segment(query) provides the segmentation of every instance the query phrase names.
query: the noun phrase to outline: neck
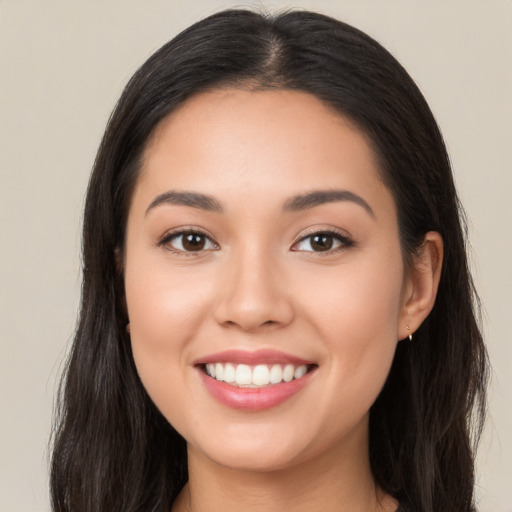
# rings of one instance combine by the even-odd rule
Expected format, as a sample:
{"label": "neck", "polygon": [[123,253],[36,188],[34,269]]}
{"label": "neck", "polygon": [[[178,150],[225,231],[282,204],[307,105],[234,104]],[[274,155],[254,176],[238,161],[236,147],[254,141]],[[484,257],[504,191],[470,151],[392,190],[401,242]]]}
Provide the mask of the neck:
{"label": "neck", "polygon": [[173,508],[173,512],[212,512],[220,510],[228,510],[232,512],[254,512],[264,510],[268,512],[280,512],[284,510],[296,512],[309,512],[316,509],[325,512],[392,512],[396,510],[397,505],[395,500],[377,488],[370,470],[368,451],[349,449],[345,446],[336,448],[315,458],[272,471],[252,471],[229,468],[218,464],[193,448],[188,447],[189,481],[178,498]]}

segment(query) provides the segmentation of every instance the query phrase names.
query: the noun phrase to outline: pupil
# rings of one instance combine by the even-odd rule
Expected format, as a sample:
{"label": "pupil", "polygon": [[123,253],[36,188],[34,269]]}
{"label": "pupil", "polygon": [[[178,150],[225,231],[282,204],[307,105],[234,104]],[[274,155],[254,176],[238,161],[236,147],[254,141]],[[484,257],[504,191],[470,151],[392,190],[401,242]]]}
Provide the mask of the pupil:
{"label": "pupil", "polygon": [[203,236],[198,234],[187,234],[184,238],[183,242],[183,246],[186,250],[193,251],[197,251],[203,249],[205,244],[205,240]]}
{"label": "pupil", "polygon": [[311,244],[313,248],[314,249],[318,251],[326,251],[332,248],[333,242],[332,236],[325,234],[323,235],[316,235],[313,237],[312,244]]}

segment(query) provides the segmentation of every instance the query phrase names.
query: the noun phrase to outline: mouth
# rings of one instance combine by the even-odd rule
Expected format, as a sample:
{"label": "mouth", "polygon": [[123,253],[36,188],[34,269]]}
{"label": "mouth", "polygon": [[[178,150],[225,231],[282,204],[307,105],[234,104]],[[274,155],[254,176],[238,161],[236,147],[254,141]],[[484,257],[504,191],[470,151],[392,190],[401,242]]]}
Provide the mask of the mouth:
{"label": "mouth", "polygon": [[194,365],[197,369],[204,385],[211,395],[220,403],[233,409],[252,411],[259,411],[277,406],[294,396],[307,385],[318,367],[315,363],[293,356],[272,350],[265,350],[254,352],[240,351],[236,350],[214,354],[197,361]]}
{"label": "mouth", "polygon": [[253,365],[216,362],[218,363],[209,363],[201,365],[202,371],[208,376],[216,380],[238,388],[264,388],[284,383],[288,383],[301,378],[314,369],[318,365],[310,364],[302,364],[298,365],[290,364],[263,364]]}

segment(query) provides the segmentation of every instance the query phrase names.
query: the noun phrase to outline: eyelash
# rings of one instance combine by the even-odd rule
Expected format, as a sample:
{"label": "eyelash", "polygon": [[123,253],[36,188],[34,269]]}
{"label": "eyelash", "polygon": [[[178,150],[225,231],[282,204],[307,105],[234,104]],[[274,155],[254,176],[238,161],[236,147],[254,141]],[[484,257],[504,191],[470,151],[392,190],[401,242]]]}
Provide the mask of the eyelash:
{"label": "eyelash", "polygon": [[[309,252],[321,256],[331,255],[347,249],[355,245],[355,242],[345,234],[331,229],[314,231],[302,237],[294,243],[291,250],[297,252]],[[196,251],[189,251],[173,248],[170,242],[174,239],[188,235],[197,235],[205,238],[218,249],[219,245],[212,240],[207,234],[197,229],[187,229],[168,233],[158,241],[157,245],[177,254],[187,256],[185,257],[195,256],[199,254],[212,249],[203,249]],[[324,251],[299,251],[293,247],[315,236],[321,235],[331,237],[340,243],[338,247]]]}
{"label": "eyelash", "polygon": [[304,252],[313,253],[319,256],[327,256],[338,253],[351,247],[355,245],[354,241],[344,233],[331,229],[324,230],[316,230],[309,233],[299,239],[298,241],[294,243],[292,247],[297,245],[303,242],[316,236],[324,235],[332,238],[340,243],[338,247],[324,251],[302,251]]}
{"label": "eyelash", "polygon": [[[216,247],[219,246],[207,234],[198,229],[186,229],[168,233],[160,240],[157,245],[161,247],[164,247],[168,250],[174,253],[188,257],[195,256],[206,251],[202,249],[198,251],[187,251],[175,248],[169,243],[174,239],[188,235],[197,235],[204,238],[208,240]],[[208,250],[213,250],[211,249],[205,249]]]}

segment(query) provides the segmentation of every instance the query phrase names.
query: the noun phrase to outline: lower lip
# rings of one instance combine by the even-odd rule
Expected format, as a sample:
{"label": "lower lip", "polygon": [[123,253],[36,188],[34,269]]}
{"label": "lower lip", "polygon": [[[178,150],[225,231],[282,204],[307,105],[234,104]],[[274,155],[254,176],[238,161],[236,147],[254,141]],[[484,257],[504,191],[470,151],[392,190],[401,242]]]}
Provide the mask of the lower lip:
{"label": "lower lip", "polygon": [[208,376],[199,368],[200,375],[207,389],[220,403],[234,409],[253,411],[259,411],[272,408],[281,404],[299,392],[309,381],[313,372],[312,370],[307,373],[301,378],[290,381],[259,388],[246,388],[236,387]]}

